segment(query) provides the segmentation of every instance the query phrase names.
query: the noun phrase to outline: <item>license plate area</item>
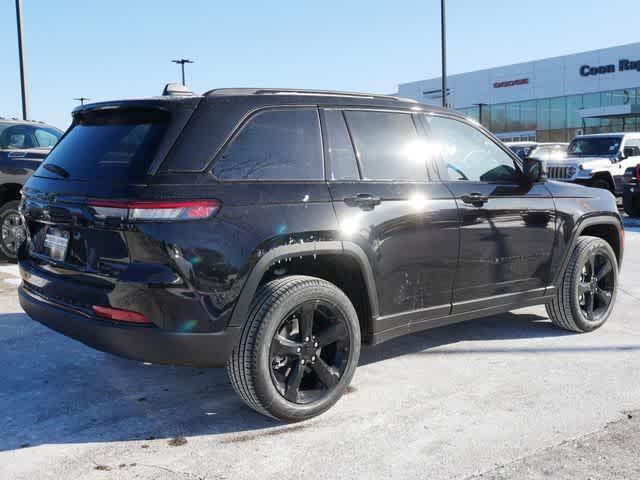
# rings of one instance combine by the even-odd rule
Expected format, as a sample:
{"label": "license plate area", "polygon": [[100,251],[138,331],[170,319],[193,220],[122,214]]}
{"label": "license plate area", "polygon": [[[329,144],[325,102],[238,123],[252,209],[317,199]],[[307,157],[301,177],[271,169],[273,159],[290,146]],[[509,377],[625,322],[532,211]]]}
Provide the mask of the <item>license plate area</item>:
{"label": "license plate area", "polygon": [[70,235],[68,231],[63,230],[53,227],[49,227],[45,233],[44,246],[44,254],[55,261],[65,261],[67,254]]}

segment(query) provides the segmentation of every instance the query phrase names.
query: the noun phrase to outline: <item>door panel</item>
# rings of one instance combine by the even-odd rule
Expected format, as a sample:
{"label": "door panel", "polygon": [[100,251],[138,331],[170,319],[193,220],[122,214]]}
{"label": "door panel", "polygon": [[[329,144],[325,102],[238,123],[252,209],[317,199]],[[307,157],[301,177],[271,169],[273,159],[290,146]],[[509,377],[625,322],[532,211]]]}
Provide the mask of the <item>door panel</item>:
{"label": "door panel", "polygon": [[[432,183],[349,182],[331,182],[330,188],[342,240],[354,242],[363,249],[371,263],[375,278],[381,317],[376,327],[378,331],[406,324],[408,319],[404,314],[413,311],[416,321],[449,315],[452,289],[458,254],[458,216],[455,203],[450,192],[442,184]],[[380,198],[379,205],[357,205],[348,199],[360,194]]]}
{"label": "door panel", "polygon": [[[498,185],[480,182],[450,182],[448,186],[456,197],[460,214],[460,258],[455,280],[453,313],[460,313],[474,309],[483,308],[497,300],[491,299],[480,303],[476,302],[483,298],[529,291],[534,296],[541,296],[549,282],[551,254],[555,236],[555,205],[544,184],[527,185],[505,184]],[[463,198],[478,192],[488,199],[483,203],[466,203]],[[510,298],[504,297],[507,304]]]}
{"label": "door panel", "polygon": [[518,166],[519,161],[506,147],[476,126],[448,115],[423,115],[430,150],[435,157],[438,173],[456,199],[460,218],[460,255],[455,277],[452,314],[456,314],[502,304],[507,305],[524,295],[542,296],[549,281],[550,260],[555,237],[555,206],[549,191],[542,183],[532,184],[525,182]]}

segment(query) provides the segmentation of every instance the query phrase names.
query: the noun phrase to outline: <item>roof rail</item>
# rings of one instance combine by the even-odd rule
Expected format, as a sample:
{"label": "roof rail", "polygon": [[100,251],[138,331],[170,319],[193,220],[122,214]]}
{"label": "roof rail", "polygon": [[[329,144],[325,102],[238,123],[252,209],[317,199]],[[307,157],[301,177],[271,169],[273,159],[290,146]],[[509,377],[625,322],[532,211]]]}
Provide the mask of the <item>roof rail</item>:
{"label": "roof rail", "polygon": [[218,88],[206,92],[202,95],[209,96],[223,96],[246,95],[291,95],[324,96],[346,97],[406,101],[417,103],[415,100],[401,98],[394,96],[378,94],[373,94],[354,92],[327,90],[267,88]]}

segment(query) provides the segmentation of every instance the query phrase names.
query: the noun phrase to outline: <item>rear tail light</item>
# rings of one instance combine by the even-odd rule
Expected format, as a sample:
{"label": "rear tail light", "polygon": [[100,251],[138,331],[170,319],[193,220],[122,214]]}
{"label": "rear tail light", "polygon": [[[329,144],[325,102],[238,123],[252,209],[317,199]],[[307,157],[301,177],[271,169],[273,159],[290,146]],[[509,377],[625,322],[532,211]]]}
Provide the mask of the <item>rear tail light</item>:
{"label": "rear tail light", "polygon": [[638,164],[635,169],[635,175],[636,181],[640,186],[640,164]]}
{"label": "rear tail light", "polygon": [[97,218],[118,218],[122,220],[141,221],[173,221],[206,219],[216,214],[220,207],[220,202],[213,200],[181,201],[130,201],[90,200],[88,203]]}
{"label": "rear tail light", "polygon": [[152,324],[152,322],[145,316],[139,313],[131,311],[98,306],[94,305],[92,309],[97,316],[112,320],[137,324]]}

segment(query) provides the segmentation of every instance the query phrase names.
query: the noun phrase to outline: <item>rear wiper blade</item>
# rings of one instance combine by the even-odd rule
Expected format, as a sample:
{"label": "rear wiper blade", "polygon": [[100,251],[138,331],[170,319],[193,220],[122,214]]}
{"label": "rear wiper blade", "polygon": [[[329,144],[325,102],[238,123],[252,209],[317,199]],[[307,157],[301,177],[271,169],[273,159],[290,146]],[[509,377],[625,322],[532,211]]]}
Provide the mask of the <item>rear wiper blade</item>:
{"label": "rear wiper blade", "polygon": [[42,165],[42,167],[50,171],[59,175],[64,178],[68,178],[70,176],[69,172],[62,167],[59,166],[54,164],[46,163]]}

